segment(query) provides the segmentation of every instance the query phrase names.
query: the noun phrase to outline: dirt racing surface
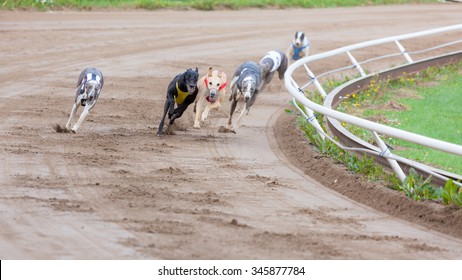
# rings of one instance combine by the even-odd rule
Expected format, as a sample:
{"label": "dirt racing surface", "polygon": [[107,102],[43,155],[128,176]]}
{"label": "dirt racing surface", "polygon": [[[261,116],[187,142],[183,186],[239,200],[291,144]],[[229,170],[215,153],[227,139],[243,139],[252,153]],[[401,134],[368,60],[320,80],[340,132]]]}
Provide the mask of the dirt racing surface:
{"label": "dirt racing surface", "polygon": [[[236,134],[219,132],[219,127],[225,125],[229,111],[229,101],[218,111],[212,111],[200,130],[193,129],[192,105],[176,123],[174,134],[156,137],[155,133],[161,117],[168,83],[176,75],[191,67],[198,67],[202,77],[210,66],[231,76],[236,66],[247,60],[257,61],[271,49],[287,50],[295,30],[305,31],[311,42],[311,53],[318,53],[358,42],[461,23],[462,4],[441,4],[325,9],[244,10],[240,11],[112,11],[0,12],[0,144],[0,259],[458,259],[462,258],[461,211],[428,203],[416,204],[393,191],[377,192],[378,187],[348,173],[343,168],[316,155],[299,136],[290,117],[283,110],[289,107],[290,96],[277,76],[258,98]],[[104,73],[105,84],[98,102],[76,134],[55,132],[53,125],[66,123],[73,102],[78,75],[85,67],[96,67]]]}

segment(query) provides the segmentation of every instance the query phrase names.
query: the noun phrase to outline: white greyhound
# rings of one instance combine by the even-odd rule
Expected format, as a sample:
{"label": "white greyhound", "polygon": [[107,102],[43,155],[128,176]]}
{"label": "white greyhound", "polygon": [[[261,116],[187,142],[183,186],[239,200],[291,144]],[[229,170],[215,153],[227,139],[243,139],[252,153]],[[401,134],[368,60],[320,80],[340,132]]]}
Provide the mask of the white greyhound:
{"label": "white greyhound", "polygon": [[[66,129],[71,131],[75,133],[88,114],[90,110],[94,107],[98,99],[104,83],[103,75],[98,69],[94,68],[87,68],[82,71],[78,79],[77,84],[77,90],[74,104],[71,110],[70,116],[68,121],[66,125]],[[84,106],[84,109],[80,116],[78,120],[71,129],[71,122],[79,106]]]}

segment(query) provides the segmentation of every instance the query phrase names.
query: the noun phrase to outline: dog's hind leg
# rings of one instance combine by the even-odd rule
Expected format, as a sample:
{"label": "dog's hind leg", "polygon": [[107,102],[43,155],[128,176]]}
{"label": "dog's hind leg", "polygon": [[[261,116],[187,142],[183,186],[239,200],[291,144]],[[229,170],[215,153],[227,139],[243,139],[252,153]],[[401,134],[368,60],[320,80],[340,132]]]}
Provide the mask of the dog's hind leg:
{"label": "dog's hind leg", "polygon": [[236,75],[231,83],[231,89],[232,91],[229,98],[229,101],[231,101],[230,112],[227,125],[227,129],[230,130],[231,130],[232,124],[232,117],[236,109],[237,104],[239,99],[237,95],[239,90],[238,89],[236,84],[235,83],[237,79],[236,77]]}
{"label": "dog's hind leg", "polygon": [[230,108],[230,112],[227,125],[227,129],[230,130],[231,130],[232,124],[232,117],[235,110],[238,102],[236,98],[235,97],[232,101]]}
{"label": "dog's hind leg", "polygon": [[232,92],[229,98],[229,101],[232,101],[233,97],[237,94],[237,87],[236,83],[239,77],[238,74],[236,77],[235,75],[230,83],[231,90]]}
{"label": "dog's hind leg", "polygon": [[284,79],[284,75],[288,67],[288,63],[289,64],[287,56],[284,54],[280,54],[282,55],[282,59],[281,64],[277,70],[278,72],[279,79],[282,80]]}
{"label": "dog's hind leg", "polygon": [[73,119],[77,111],[80,101],[74,103],[72,108],[70,114],[68,121],[66,125],[66,129],[69,130],[70,130],[71,126],[72,119]]}

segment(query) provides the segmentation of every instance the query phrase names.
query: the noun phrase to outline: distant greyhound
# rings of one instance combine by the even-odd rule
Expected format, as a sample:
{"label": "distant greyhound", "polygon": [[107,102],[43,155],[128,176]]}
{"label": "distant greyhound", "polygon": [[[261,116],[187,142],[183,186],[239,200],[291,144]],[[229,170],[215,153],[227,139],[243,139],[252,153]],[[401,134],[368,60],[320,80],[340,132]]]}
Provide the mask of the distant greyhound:
{"label": "distant greyhound", "polygon": [[[71,110],[70,116],[68,121],[66,125],[66,129],[71,131],[75,133],[86,117],[91,109],[95,106],[98,99],[104,83],[102,72],[95,68],[85,68],[81,73],[78,79],[77,84],[77,90],[74,104]],[[74,125],[71,130],[71,122],[79,106],[84,106],[84,109],[80,116],[78,121]]]}
{"label": "distant greyhound", "polygon": [[[178,118],[182,116],[187,107],[195,101],[198,92],[197,83],[199,74],[197,66],[195,70],[193,70],[190,68],[184,72],[175,76],[168,86],[163,116],[158,128],[157,136],[160,136],[163,132],[163,128],[167,112],[169,121],[167,125],[167,133],[169,133],[174,122]],[[175,103],[178,106],[175,109]]]}
{"label": "distant greyhound", "polygon": [[287,57],[292,60],[295,61],[306,56],[308,56],[309,52],[310,44],[309,40],[306,37],[305,33],[297,31],[295,34],[295,38],[292,40],[292,44],[289,47],[287,51]]}

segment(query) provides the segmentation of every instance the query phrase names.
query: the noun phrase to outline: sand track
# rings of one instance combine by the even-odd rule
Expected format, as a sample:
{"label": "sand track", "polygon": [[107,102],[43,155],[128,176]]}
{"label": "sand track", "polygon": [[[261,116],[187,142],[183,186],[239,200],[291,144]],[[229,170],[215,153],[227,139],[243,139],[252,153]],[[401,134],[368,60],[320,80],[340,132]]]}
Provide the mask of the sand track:
{"label": "sand track", "polygon": [[[0,12],[0,65],[0,113],[1,173],[0,220],[0,259],[7,259],[372,259],[461,259],[462,241],[376,210],[342,196],[301,171],[314,162],[308,162],[303,168],[295,165],[282,151],[280,144],[298,140],[288,137],[281,142],[274,134],[290,97],[277,77],[258,100],[236,134],[219,133],[218,128],[226,122],[229,102],[219,112],[213,112],[201,130],[194,130],[192,108],[178,121],[175,134],[155,138],[155,130],[160,120],[167,84],[173,76],[189,67],[198,67],[203,75],[210,65],[231,75],[236,66],[245,60],[257,60],[272,48],[286,49],[295,30],[308,31],[315,53],[366,40],[459,23],[462,6],[455,4],[439,4],[310,10],[288,9],[202,12],[198,11],[102,11],[84,12],[64,11],[40,13],[34,12]],[[52,124],[65,124],[71,107],[77,75],[86,66],[94,66],[104,71],[105,83],[99,102],[77,134],[55,133]]]}

